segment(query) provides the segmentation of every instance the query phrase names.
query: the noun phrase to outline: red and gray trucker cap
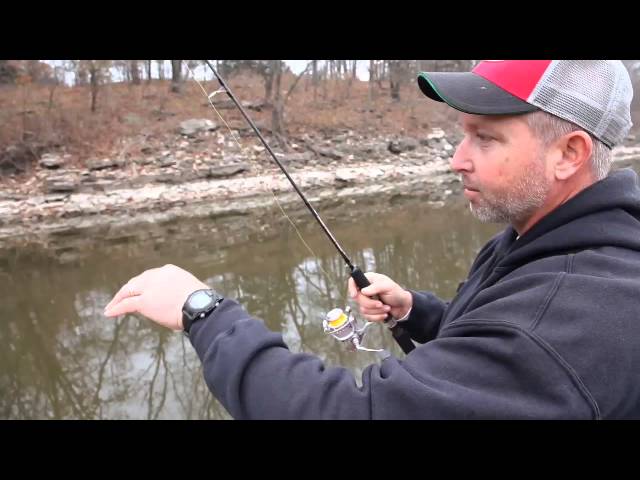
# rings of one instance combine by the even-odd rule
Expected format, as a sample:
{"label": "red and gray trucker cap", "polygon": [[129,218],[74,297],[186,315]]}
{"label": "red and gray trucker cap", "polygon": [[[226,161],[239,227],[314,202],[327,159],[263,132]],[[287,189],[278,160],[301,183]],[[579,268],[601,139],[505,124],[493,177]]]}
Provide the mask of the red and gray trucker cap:
{"label": "red and gray trucker cap", "polygon": [[431,99],[443,102],[460,111],[471,114],[492,115],[520,114],[542,110],[573,123],[587,131],[611,148],[623,141],[632,126],[630,110],[633,93],[631,81],[627,70],[620,60],[483,60],[469,72],[421,72],[418,76],[418,83],[422,92]]}

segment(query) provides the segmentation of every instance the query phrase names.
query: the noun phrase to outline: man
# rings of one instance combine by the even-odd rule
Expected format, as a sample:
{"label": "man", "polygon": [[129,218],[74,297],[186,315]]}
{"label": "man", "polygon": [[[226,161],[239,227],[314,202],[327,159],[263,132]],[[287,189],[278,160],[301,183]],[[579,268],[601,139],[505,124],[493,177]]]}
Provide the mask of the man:
{"label": "man", "polygon": [[[145,272],[127,282],[106,308],[108,317],[136,311],[167,327],[180,331],[184,325],[204,366],[205,382],[234,418],[468,419],[575,419],[640,418],[640,191],[635,173],[625,169],[609,175],[612,147],[624,139],[630,128],[631,81],[623,65],[617,61],[483,61],[470,73],[420,73],[417,83],[425,95],[459,110],[464,135],[450,166],[460,174],[472,213],[482,221],[510,223],[482,249],[453,301],[446,303],[430,293],[404,289],[385,276],[369,272],[370,286],[358,292],[350,279],[349,290],[367,319],[381,322],[390,312],[420,345],[402,360],[391,356],[365,370],[361,389],[346,369],[325,367],[316,356],[290,353],[279,334],[270,332],[232,299],[222,299],[189,273],[170,265]],[[367,297],[379,294],[381,302]]]}

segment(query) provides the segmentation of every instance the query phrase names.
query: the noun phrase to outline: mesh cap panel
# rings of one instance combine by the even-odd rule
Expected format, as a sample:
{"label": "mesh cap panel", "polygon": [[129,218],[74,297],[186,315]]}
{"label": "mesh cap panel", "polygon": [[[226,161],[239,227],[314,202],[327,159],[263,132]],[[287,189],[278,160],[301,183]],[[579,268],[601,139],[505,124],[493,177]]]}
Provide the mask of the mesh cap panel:
{"label": "mesh cap panel", "polygon": [[627,135],[632,125],[630,114],[630,106],[633,94],[632,85],[628,72],[621,61],[557,60],[551,63],[530,96],[528,102],[548,112],[582,127],[610,147],[621,142]]}

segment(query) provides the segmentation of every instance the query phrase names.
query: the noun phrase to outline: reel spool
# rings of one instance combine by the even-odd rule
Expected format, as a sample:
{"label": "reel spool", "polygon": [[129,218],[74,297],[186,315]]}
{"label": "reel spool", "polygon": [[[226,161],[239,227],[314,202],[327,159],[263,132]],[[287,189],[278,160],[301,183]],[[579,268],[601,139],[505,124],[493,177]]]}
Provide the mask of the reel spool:
{"label": "reel spool", "polygon": [[365,331],[369,326],[374,324],[374,322],[367,322],[359,329],[356,319],[351,313],[351,309],[348,305],[344,311],[339,308],[335,308],[327,313],[323,322],[323,326],[324,332],[330,335],[339,341],[347,345],[350,350],[358,350],[372,352],[383,352],[383,349],[372,349],[361,346]]}

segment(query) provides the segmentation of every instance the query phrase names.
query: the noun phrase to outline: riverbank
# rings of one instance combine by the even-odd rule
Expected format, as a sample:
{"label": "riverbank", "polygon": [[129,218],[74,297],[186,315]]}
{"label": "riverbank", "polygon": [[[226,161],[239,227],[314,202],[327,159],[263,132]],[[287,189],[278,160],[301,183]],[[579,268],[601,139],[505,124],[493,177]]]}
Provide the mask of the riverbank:
{"label": "riverbank", "polygon": [[[64,238],[73,235],[120,242],[151,224],[167,224],[186,219],[207,219],[208,228],[225,236],[234,231],[270,234],[286,221],[273,196],[291,218],[304,222],[312,219],[289,183],[269,156],[257,142],[237,142],[208,120],[183,122],[173,138],[166,138],[152,146],[147,138],[146,154],[134,158],[125,154],[115,158],[90,159],[85,169],[65,168],[65,158],[48,155],[41,158],[35,175],[22,181],[5,182],[0,197],[0,248],[37,244],[45,246],[64,243]],[[441,129],[432,129],[423,138],[375,137],[348,131],[329,138],[305,136],[292,140],[290,152],[278,155],[298,185],[324,219],[357,216],[360,210],[380,210],[414,198],[438,207],[451,199],[460,199],[459,177],[450,171],[449,160],[459,139],[457,133],[446,134]],[[635,166],[640,156],[640,147],[631,145],[617,148],[614,152],[616,166]],[[241,139],[248,133],[240,130],[237,136]]]}
{"label": "riverbank", "polygon": [[[247,224],[267,217],[282,217],[274,196],[290,217],[305,216],[304,206],[285,177],[262,147],[253,142],[240,146],[233,138],[218,131],[209,120],[182,125],[178,136],[146,149],[147,154],[136,158],[94,159],[86,162],[87,169],[65,168],[65,158],[51,155],[43,156],[35,174],[28,180],[4,183],[0,198],[0,246],[35,243],[47,245],[53,236],[87,232],[107,236],[139,225],[170,222],[178,219],[239,217]],[[331,138],[302,137],[291,142],[291,151],[278,155],[298,185],[323,217],[340,206],[361,204],[365,207],[396,203],[403,198],[419,197],[431,202],[441,202],[454,193],[458,180],[449,170],[448,162],[454,148],[442,130],[432,130],[423,139],[379,137],[369,137],[349,131]],[[161,150],[172,144],[172,149]]]}

